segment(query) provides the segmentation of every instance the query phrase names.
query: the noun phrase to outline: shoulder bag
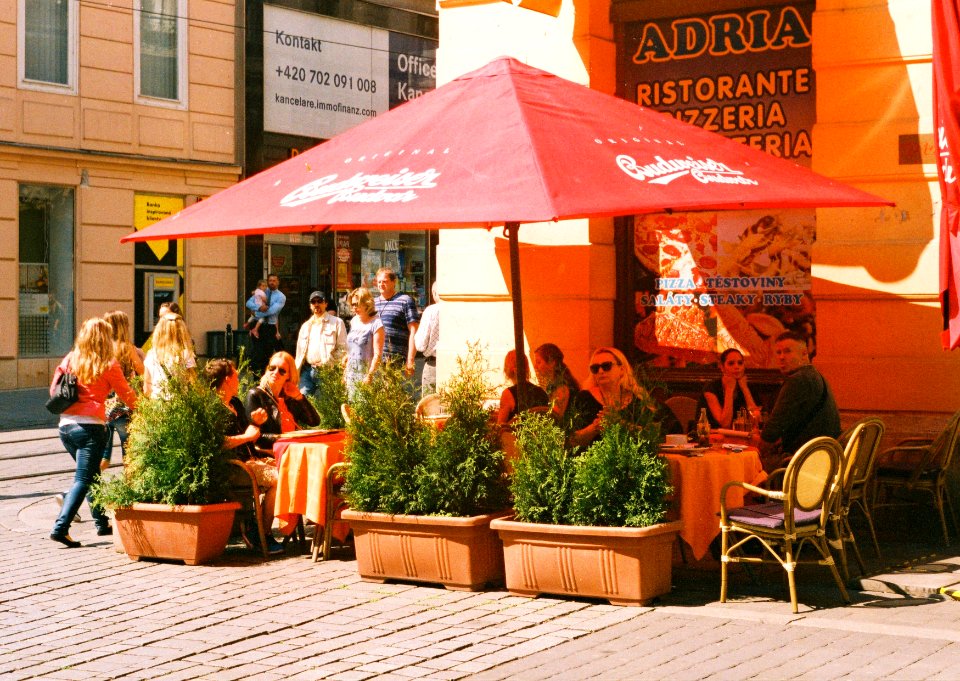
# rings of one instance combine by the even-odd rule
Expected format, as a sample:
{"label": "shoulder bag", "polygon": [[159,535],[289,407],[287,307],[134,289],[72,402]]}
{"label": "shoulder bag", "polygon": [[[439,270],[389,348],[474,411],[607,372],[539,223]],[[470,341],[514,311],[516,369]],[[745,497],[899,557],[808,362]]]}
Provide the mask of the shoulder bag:
{"label": "shoulder bag", "polygon": [[78,400],[77,376],[67,369],[63,369],[56,382],[52,396],[49,398],[45,405],[46,409],[54,414],[60,414],[72,405]]}

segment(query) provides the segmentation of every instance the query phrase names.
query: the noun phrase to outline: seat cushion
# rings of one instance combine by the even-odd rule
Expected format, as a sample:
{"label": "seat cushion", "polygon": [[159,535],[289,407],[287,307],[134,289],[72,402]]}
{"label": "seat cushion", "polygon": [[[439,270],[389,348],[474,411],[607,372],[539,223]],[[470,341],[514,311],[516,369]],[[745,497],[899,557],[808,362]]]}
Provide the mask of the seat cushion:
{"label": "seat cushion", "polygon": [[[774,529],[778,529],[784,527],[784,512],[783,503],[777,502],[768,502],[766,503],[746,506],[730,510],[727,515],[731,521]],[[805,511],[794,509],[793,516],[795,525],[799,526],[818,523],[820,518],[820,510]]]}

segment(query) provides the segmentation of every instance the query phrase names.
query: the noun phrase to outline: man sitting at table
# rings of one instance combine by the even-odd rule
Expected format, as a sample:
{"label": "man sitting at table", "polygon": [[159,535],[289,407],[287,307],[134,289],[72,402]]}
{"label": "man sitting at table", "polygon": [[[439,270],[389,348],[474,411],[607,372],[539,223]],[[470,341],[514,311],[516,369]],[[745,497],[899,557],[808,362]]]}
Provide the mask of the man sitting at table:
{"label": "man sitting at table", "polygon": [[771,413],[766,420],[758,442],[764,469],[770,471],[781,466],[784,459],[790,457],[798,448],[811,439],[821,436],[838,437],[841,433],[839,412],[832,392],[826,380],[810,362],[808,345],[804,337],[788,330],[777,337],[775,348],[780,370],[787,377],[779,392]]}

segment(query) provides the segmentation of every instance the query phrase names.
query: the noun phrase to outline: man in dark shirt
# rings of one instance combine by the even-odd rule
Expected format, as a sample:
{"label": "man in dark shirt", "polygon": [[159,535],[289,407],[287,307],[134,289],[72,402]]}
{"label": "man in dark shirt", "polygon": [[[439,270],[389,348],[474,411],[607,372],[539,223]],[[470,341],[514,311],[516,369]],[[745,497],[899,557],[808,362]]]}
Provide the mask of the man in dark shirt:
{"label": "man in dark shirt", "polygon": [[781,456],[789,457],[801,446],[812,438],[820,436],[838,437],[841,433],[839,412],[830,387],[818,370],[810,364],[808,347],[805,338],[793,332],[784,332],[777,337],[775,349],[781,372],[787,377],[778,394],[776,401],[760,435],[759,445],[765,469],[769,470],[778,465]]}

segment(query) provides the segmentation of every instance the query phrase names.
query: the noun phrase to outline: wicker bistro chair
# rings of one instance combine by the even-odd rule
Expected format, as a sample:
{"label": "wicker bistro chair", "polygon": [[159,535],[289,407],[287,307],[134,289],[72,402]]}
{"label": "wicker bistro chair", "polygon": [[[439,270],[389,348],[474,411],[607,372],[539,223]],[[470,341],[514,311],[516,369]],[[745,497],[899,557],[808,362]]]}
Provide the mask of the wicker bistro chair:
{"label": "wicker bistro chair", "polygon": [[[261,492],[254,473],[244,462],[236,459],[232,459],[228,462],[239,469],[237,475],[231,477],[231,494],[240,501],[245,510],[248,504],[252,504],[253,512],[256,522],[259,539],[259,545],[264,559],[269,559],[269,551],[266,541],[266,531],[261,504]],[[241,524],[246,514],[241,514]]]}
{"label": "wicker bistro chair", "polygon": [[338,512],[348,506],[346,501],[341,494],[341,490],[344,483],[344,475],[350,465],[348,462],[339,462],[329,467],[324,483],[326,487],[326,501],[322,539],[318,540],[319,532],[315,531],[312,547],[313,562],[317,562],[319,556],[322,555],[324,561],[329,560],[333,544],[333,527]]}
{"label": "wicker bistro chair", "polygon": [[868,523],[877,557],[881,555],[870,507],[872,478],[879,446],[885,427],[879,418],[869,417],[861,420],[841,435],[840,442],[845,444],[842,472],[840,479],[840,493],[830,518],[834,531],[834,537],[829,544],[838,551],[844,577],[849,579],[846,545],[851,544],[861,573],[866,575],[866,568],[855,539],[849,519],[850,510],[855,506],[859,508]]}
{"label": "wicker bistro chair", "polygon": [[[818,437],[806,443],[794,455],[785,472],[782,491],[772,491],[737,481],[727,483],[721,490],[721,602],[726,602],[729,564],[733,562],[756,563],[777,563],[786,570],[793,613],[798,613],[795,578],[795,571],[804,544],[810,544],[820,553],[820,558],[804,562],[828,566],[845,602],[850,601],[829,549],[826,533],[829,516],[839,494],[838,475],[843,455],[840,444],[834,438]],[[731,509],[726,507],[726,491],[733,486],[738,486],[756,494],[769,498],[771,502]],[[752,540],[756,540],[762,547],[761,556],[744,556],[739,549]]]}
{"label": "wicker bistro chair", "polygon": [[[933,503],[939,514],[945,545],[949,546],[950,540],[944,510],[944,501],[949,508],[954,530],[958,528],[957,520],[947,487],[947,474],[960,444],[960,411],[952,416],[945,429],[933,440],[921,438],[908,438],[881,452],[878,456],[876,467],[873,508],[916,504],[920,502],[909,500],[892,500],[893,494],[896,490],[921,492],[931,495]],[[882,504],[875,500],[883,496]]]}
{"label": "wicker bistro chair", "polygon": [[683,433],[688,433],[695,422],[697,417],[697,407],[698,403],[696,399],[687,396],[677,395],[669,398],[665,400],[665,404],[674,414],[681,426]]}

